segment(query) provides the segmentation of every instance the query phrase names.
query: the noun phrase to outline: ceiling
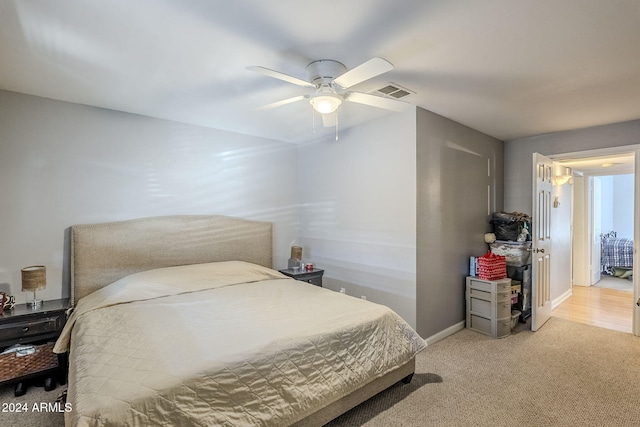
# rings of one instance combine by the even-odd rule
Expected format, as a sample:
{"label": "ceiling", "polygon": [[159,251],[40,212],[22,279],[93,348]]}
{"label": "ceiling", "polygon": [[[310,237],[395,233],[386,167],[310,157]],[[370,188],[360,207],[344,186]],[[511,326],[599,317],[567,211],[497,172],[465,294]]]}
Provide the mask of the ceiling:
{"label": "ceiling", "polygon": [[[485,0],[481,1],[335,0],[232,0],[3,0],[0,5],[0,88],[34,95],[293,142],[305,141],[334,130],[316,124],[316,135],[312,131],[312,109],[305,101],[261,112],[258,107],[303,93],[303,88],[246,70],[248,66],[259,65],[305,79],[305,66],[316,59],[334,59],[352,68],[373,57],[381,56],[396,66],[394,70],[352,88],[364,93],[393,82],[416,92],[406,101],[503,140],[640,118],[640,3],[636,0]],[[393,113],[349,102],[340,108],[341,129]]]}
{"label": "ceiling", "polygon": [[573,172],[588,175],[602,175],[633,174],[635,171],[635,156],[633,152],[628,153],[602,155],[585,158],[568,158],[557,161],[561,167],[570,167]]}

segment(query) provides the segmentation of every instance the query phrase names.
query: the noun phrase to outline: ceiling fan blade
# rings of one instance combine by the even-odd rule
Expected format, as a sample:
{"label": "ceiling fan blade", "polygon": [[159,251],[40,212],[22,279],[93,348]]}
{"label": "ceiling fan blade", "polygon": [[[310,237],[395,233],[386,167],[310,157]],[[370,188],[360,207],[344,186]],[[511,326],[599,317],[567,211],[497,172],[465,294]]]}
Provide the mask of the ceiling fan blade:
{"label": "ceiling fan blade", "polygon": [[412,104],[402,101],[358,92],[351,92],[345,95],[345,99],[348,101],[354,102],[371,106],[384,109],[400,112],[406,111]]}
{"label": "ceiling fan blade", "polygon": [[298,96],[286,99],[269,104],[263,106],[258,108],[258,110],[265,110],[278,107],[284,105],[302,100],[308,98],[308,96],[306,95],[302,95]]}
{"label": "ceiling fan blade", "polygon": [[322,118],[323,126],[326,127],[335,127],[337,123],[337,112],[333,112],[335,113],[325,114],[321,114]]}
{"label": "ceiling fan blade", "polygon": [[246,68],[251,71],[257,72],[264,75],[285,81],[299,86],[308,87],[316,87],[314,85],[306,81],[293,76],[288,75],[280,72],[263,67],[259,66],[251,66]]}
{"label": "ceiling fan blade", "polygon": [[335,83],[344,89],[348,88],[366,80],[387,72],[393,70],[394,66],[383,58],[375,57],[346,72],[334,80]]}

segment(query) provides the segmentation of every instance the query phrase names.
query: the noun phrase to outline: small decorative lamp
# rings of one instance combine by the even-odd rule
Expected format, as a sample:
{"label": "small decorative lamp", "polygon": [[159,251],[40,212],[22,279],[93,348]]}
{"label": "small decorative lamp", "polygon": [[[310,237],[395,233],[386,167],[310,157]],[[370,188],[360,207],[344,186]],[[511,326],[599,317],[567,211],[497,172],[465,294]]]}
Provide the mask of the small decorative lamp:
{"label": "small decorative lamp", "polygon": [[302,253],[302,247],[298,246],[292,246],[291,249],[291,257],[288,261],[288,269],[294,269],[299,268],[301,267]]}
{"label": "small decorative lamp", "polygon": [[572,169],[567,167],[563,167],[560,174],[554,176],[553,181],[554,185],[560,186],[566,184],[567,182],[572,183]]}
{"label": "small decorative lamp", "polygon": [[27,305],[34,308],[39,306],[42,304],[42,300],[36,300],[36,290],[42,290],[46,288],[46,266],[30,266],[24,268],[21,270],[22,276],[22,292],[33,292],[34,296],[33,301],[27,302]]}

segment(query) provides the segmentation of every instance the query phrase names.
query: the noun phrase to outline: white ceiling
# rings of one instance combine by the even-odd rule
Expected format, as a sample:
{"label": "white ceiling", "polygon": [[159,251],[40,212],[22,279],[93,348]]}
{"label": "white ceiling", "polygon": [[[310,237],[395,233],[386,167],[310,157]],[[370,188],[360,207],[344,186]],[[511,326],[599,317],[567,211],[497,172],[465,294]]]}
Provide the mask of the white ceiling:
{"label": "white ceiling", "polygon": [[[266,111],[256,111],[259,106],[304,93],[302,88],[245,70],[247,66],[260,65],[305,79],[305,65],[316,59],[335,59],[352,68],[377,55],[394,63],[395,70],[353,88],[365,92],[393,81],[418,93],[407,101],[503,140],[640,118],[640,3],[636,0],[446,0],[438,1],[416,0],[269,0],[1,0],[0,5],[0,88],[19,92],[294,142],[311,139],[312,113],[308,103],[301,102]],[[350,103],[341,107],[340,125],[344,128],[391,113],[371,107]],[[319,126],[318,132],[334,132]]]}
{"label": "white ceiling", "polygon": [[582,174],[599,175],[634,174],[635,157],[633,152],[629,153],[601,155],[585,158],[568,158],[557,161],[561,167],[570,167],[575,174],[577,172]]}

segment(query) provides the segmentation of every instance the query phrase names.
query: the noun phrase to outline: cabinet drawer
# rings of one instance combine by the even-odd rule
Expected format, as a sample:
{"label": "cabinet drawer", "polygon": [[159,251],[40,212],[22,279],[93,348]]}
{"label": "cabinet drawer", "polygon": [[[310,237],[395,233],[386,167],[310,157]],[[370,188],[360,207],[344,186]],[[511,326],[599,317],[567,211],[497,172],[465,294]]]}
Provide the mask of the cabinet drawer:
{"label": "cabinet drawer", "polygon": [[484,299],[490,301],[492,298],[492,292],[488,291],[481,290],[474,287],[470,287],[469,290],[469,295],[475,297]]}
{"label": "cabinet drawer", "polygon": [[491,301],[475,298],[471,297],[473,298],[469,298],[469,310],[474,313],[490,317],[492,316],[492,305]]}
{"label": "cabinet drawer", "polygon": [[512,296],[510,292],[501,292],[496,294],[496,301],[501,302],[509,302],[510,305],[511,301]]}
{"label": "cabinet drawer", "polygon": [[506,318],[508,319],[498,319],[496,323],[496,328],[495,335],[498,339],[499,338],[505,337],[511,334],[511,318]]}
{"label": "cabinet drawer", "polygon": [[322,287],[322,276],[318,277],[311,278],[307,280],[306,281],[311,284],[317,286]]}
{"label": "cabinet drawer", "polygon": [[510,299],[507,300],[503,301],[501,301],[496,303],[496,312],[495,317],[498,319],[502,319],[508,317],[510,318],[512,305]]}
{"label": "cabinet drawer", "polygon": [[495,293],[482,291],[472,288],[468,288],[468,292],[464,295],[470,297],[482,299],[488,301],[496,301],[498,302],[511,301],[512,296],[510,292],[503,292]]}
{"label": "cabinet drawer", "polygon": [[511,331],[511,318],[493,320],[474,314],[469,314],[467,317],[467,328],[489,335],[494,338],[501,338],[510,335]]}
{"label": "cabinet drawer", "polygon": [[469,315],[470,324],[467,326],[471,329],[484,333],[488,335],[492,335],[492,323],[490,319],[475,315]]}
{"label": "cabinet drawer", "polygon": [[41,318],[3,324],[0,324],[0,341],[16,340],[22,338],[35,338],[39,335],[43,335],[56,332],[61,329],[64,322],[64,314],[59,314]]}
{"label": "cabinet drawer", "polygon": [[490,292],[511,292],[511,279],[507,278],[494,281],[489,281],[470,277],[468,281],[469,285],[473,288],[479,291]]}

